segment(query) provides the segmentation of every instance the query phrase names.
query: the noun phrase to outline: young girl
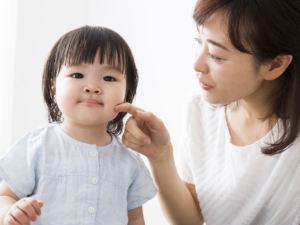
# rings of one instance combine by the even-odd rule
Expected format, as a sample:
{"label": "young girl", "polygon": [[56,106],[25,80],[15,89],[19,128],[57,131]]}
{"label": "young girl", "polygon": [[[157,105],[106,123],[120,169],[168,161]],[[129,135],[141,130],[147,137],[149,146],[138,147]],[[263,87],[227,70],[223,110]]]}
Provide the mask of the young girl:
{"label": "young girl", "polygon": [[126,113],[118,113],[113,110],[116,105],[123,102],[132,102],[135,96],[138,80],[138,74],[132,54],[128,46],[121,36],[108,28],[85,26],[64,34],[53,47],[46,62],[43,77],[43,87],[44,99],[48,107],[50,124],[38,129],[29,132],[16,143],[4,156],[0,161],[0,175],[3,179],[0,185],[0,224],[10,225],[19,224],[28,224],[32,221],[36,224],[109,224],[118,225],[130,224],[139,225],[144,224],[142,205],[157,193],[149,172],[139,156],[124,146],[116,135],[121,133],[123,126],[123,119]]}
{"label": "young girl", "polygon": [[[201,88],[193,92],[187,103],[184,113],[184,124],[177,172],[173,155],[173,150],[168,132],[162,122],[149,112],[143,113],[127,103],[117,106],[116,110],[129,112],[135,116],[128,120],[124,134],[123,144],[147,156],[151,166],[156,185],[159,190],[158,194],[164,213],[172,225],[192,224],[223,225],[300,225],[300,42],[300,0],[265,0],[261,1],[223,0],[199,0],[194,11],[194,16],[199,32],[197,39],[197,56],[194,66],[197,79]],[[142,143],[145,138],[151,138],[151,145]],[[211,104],[219,106],[213,108]]]}

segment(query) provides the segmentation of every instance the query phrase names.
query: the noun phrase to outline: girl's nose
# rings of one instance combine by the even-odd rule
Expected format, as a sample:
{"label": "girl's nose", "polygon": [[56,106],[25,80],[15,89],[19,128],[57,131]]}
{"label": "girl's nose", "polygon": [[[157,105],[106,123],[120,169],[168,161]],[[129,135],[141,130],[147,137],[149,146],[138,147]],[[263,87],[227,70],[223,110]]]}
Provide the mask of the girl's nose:
{"label": "girl's nose", "polygon": [[97,87],[85,87],[84,89],[84,93],[99,94],[101,94],[101,89]]}

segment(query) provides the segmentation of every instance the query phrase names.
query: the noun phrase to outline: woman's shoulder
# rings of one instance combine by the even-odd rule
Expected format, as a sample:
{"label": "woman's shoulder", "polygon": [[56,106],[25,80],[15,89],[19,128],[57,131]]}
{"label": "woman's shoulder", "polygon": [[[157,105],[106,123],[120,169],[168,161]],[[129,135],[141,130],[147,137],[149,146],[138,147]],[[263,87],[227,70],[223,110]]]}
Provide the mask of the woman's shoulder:
{"label": "woman's shoulder", "polygon": [[192,90],[183,108],[183,114],[182,112],[184,124],[193,124],[198,127],[198,123],[211,125],[218,124],[218,121],[226,119],[225,118],[224,111],[224,107],[222,106],[213,105],[206,101],[204,97],[203,92],[200,88]]}
{"label": "woman's shoulder", "polygon": [[198,88],[194,88],[196,89],[192,89],[187,98],[186,104],[189,105],[198,105],[209,104],[205,101],[202,90]]}

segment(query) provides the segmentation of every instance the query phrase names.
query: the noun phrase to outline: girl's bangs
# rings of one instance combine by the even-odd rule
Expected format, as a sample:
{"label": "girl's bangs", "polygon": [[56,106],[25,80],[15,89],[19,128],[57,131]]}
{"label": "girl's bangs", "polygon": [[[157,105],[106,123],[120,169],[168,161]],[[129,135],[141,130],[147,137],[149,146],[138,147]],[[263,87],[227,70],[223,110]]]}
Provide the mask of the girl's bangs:
{"label": "girl's bangs", "polygon": [[[99,63],[101,64],[106,63],[120,70],[123,74],[127,73],[126,69],[127,57],[126,50],[121,42],[115,32],[106,28],[96,27],[91,27],[87,26],[82,29],[77,29],[70,32],[61,38],[60,42],[57,47],[59,50],[56,55],[56,61],[59,71],[62,65],[78,65],[82,63],[93,64],[97,53],[99,56]],[[59,72],[57,70],[56,76]]]}

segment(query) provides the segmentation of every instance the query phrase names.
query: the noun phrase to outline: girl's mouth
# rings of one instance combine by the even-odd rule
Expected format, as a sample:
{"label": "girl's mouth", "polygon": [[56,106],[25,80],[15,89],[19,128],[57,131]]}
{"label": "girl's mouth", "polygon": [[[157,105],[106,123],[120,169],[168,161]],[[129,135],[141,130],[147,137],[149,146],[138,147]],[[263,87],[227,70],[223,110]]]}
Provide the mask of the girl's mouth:
{"label": "girl's mouth", "polygon": [[[83,100],[82,103],[90,104],[99,105],[100,103],[98,101],[89,99],[85,99],[87,100]],[[102,104],[101,103],[101,105],[102,105]]]}

